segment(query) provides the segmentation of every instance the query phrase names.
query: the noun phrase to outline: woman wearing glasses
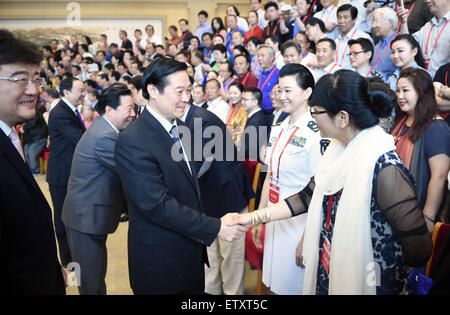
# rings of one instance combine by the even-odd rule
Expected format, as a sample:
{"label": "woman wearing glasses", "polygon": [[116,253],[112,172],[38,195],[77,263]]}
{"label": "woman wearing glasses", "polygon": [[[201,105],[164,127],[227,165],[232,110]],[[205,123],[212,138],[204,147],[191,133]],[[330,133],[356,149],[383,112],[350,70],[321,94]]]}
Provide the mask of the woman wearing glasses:
{"label": "woman wearing glasses", "polygon": [[302,191],[272,206],[240,217],[240,224],[264,222],[283,219],[308,213],[302,250],[297,263],[305,266],[303,294],[399,294],[407,292],[407,266],[421,266],[427,261],[432,249],[431,235],[427,231],[422,211],[418,207],[413,183],[409,174],[396,152],[393,138],[377,126],[378,118],[388,116],[393,106],[391,98],[375,93],[364,78],[354,71],[342,70],[320,79],[309,102],[312,114],[319,125],[321,136],[333,138],[318,166],[314,178]]}
{"label": "woman wearing glasses", "polygon": [[[279,125],[272,127],[265,157],[265,163],[268,167],[267,175],[263,185],[259,208],[269,206],[283,200],[306,186],[311,179],[315,172],[317,164],[321,157],[321,139],[317,126],[308,109],[308,100],[314,88],[314,80],[312,74],[305,66],[298,64],[287,64],[280,71],[280,77],[278,86],[280,103],[282,110],[290,115]],[[265,232],[262,280],[275,294],[302,294],[302,282],[304,271],[295,264],[295,253],[297,246],[301,240],[306,220],[306,215],[300,215],[284,221],[267,223]],[[262,245],[259,237],[261,226],[252,231],[255,244],[259,249]]]}

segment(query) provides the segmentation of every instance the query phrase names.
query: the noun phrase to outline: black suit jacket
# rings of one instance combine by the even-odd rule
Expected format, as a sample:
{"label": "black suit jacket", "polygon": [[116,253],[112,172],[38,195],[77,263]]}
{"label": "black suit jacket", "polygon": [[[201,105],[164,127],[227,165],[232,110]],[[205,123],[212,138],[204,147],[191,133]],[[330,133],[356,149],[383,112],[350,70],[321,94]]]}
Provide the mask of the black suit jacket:
{"label": "black suit jacket", "polygon": [[[230,134],[226,126],[221,119],[211,112],[195,105],[191,105],[187,114],[185,121],[191,131],[193,148],[195,151],[195,136],[195,132],[203,134],[207,128],[214,127],[221,131],[222,139],[218,138],[218,135],[214,135],[212,139],[208,137],[203,137],[202,146],[202,151],[210,151],[204,147],[214,144],[221,145],[222,153],[215,156],[219,158],[213,161],[210,168],[199,180],[202,203],[205,209],[207,215],[219,218],[230,212],[238,212],[247,206],[250,199],[254,197],[254,193],[249,179],[242,162],[237,160],[237,151]],[[204,156],[198,152],[193,152],[202,159],[195,163],[198,172],[204,161]],[[232,145],[227,145],[227,141]]]}
{"label": "black suit jacket", "polygon": [[45,198],[27,166],[7,136],[0,129],[0,206],[1,210],[0,219],[0,279],[3,294],[65,294],[65,288],[60,265],[58,261],[51,210]]}
{"label": "black suit jacket", "polygon": [[243,137],[241,137],[240,150],[244,150],[246,159],[255,160],[261,161],[260,156],[260,150],[263,145],[266,145],[270,134],[273,117],[272,113],[268,113],[260,110],[247,119]]}
{"label": "black suit jacket", "polygon": [[220,229],[220,220],[206,216],[202,211],[195,169],[191,162],[191,167],[194,172],[192,176],[185,161],[175,161],[171,154],[174,143],[167,130],[145,109],[141,114],[130,126],[120,133],[115,150],[116,167],[121,178],[128,203],[129,219],[128,245],[130,284],[135,294],[180,294],[188,292],[204,290],[204,263],[207,262],[206,245],[210,245],[216,237]]}
{"label": "black suit jacket", "polygon": [[50,151],[48,162],[47,176],[46,179],[49,184],[60,186],[67,186],[71,168],[74,151],[76,146],[84,131],[84,129],[80,121],[76,115],[62,99],[51,111],[49,117]]}

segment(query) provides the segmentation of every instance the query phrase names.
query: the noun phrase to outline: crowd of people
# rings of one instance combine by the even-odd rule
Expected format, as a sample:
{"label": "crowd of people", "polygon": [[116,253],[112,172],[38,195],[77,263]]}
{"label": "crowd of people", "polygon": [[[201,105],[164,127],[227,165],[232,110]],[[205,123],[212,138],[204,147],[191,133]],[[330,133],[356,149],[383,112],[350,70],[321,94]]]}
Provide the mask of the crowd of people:
{"label": "crowd of people", "polygon": [[[365,1],[361,0],[296,0],[292,2],[250,0],[251,10],[244,17],[234,5],[228,6],[225,17],[210,17],[207,11],[198,12],[198,27],[192,31],[186,18],[168,28],[169,37],[160,38],[151,24],[135,31],[133,40],[123,29],[118,33],[122,43],[109,43],[107,35],[99,34],[97,42],[82,34],[51,41],[36,53],[30,44],[17,39],[7,31],[1,31],[0,50],[9,52],[0,58],[0,96],[11,94],[9,84],[22,88],[19,102],[27,103],[27,111],[16,115],[0,110],[0,127],[22,156],[31,174],[40,174],[38,155],[49,150],[47,175],[53,206],[53,220],[61,265],[66,268],[73,260],[81,265],[80,294],[106,294],[107,235],[115,231],[120,221],[129,218],[128,250],[131,287],[136,294],[244,294],[245,232],[252,225],[252,240],[258,248],[264,248],[262,281],[274,294],[410,294],[408,275],[412,268],[424,268],[432,249],[431,236],[436,222],[448,222],[450,151],[450,91],[448,87],[450,27],[450,1],[442,0]],[[17,282],[14,293],[61,293],[60,276],[55,276],[54,238],[47,234],[47,266],[52,283],[42,289],[10,275],[1,277]],[[210,139],[200,140],[200,158],[191,160],[197,152],[195,131],[207,132],[212,126],[220,131],[211,139],[221,150],[206,155]],[[253,192],[249,168],[260,162],[268,167],[261,177],[261,189]],[[2,229],[2,251],[20,261],[20,255],[3,242],[13,240],[14,231]],[[373,286],[367,282],[368,265],[374,262],[380,267],[380,282]],[[18,210],[28,202],[41,203],[48,222],[49,210],[40,192],[17,204]],[[0,202],[7,207],[11,188],[2,181]],[[248,201],[256,196],[258,210],[247,214]],[[184,136],[183,127],[193,134],[191,148]],[[15,130],[22,135],[22,144],[17,145]],[[181,159],[173,162],[173,147]],[[13,217],[2,213],[4,222]]]}

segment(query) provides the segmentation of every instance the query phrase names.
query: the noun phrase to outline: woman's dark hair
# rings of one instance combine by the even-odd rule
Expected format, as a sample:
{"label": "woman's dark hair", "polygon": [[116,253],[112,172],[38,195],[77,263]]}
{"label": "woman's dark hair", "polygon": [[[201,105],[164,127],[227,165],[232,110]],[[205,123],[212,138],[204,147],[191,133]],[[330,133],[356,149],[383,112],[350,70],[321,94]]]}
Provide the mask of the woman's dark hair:
{"label": "woman's dark hair", "polygon": [[256,46],[258,46],[261,42],[259,38],[255,36],[250,37],[247,41],[247,46],[249,42],[251,42]]}
{"label": "woman's dark hair", "polygon": [[150,96],[147,90],[147,86],[150,84],[154,85],[160,93],[164,93],[163,92],[168,83],[167,77],[172,74],[178,72],[187,70],[187,64],[174,60],[166,58],[159,58],[148,66],[144,72],[142,79],[143,97],[148,100]]}
{"label": "woman's dark hair", "polygon": [[415,61],[420,67],[425,68],[425,63],[424,58],[422,54],[421,48],[419,44],[415,38],[412,35],[408,34],[401,34],[392,40],[391,44],[391,48],[394,43],[398,41],[403,40],[407,41],[411,47],[411,49],[417,48],[417,53],[415,57]]}
{"label": "woman's dark hair", "polygon": [[106,105],[116,110],[120,104],[120,96],[131,96],[132,94],[131,90],[124,84],[116,83],[102,91],[99,97],[98,102],[96,109],[101,116],[105,113]]}
{"label": "woman's dark hair", "polygon": [[244,45],[236,45],[234,48],[234,50],[239,50],[241,53],[239,55],[243,54],[247,56],[249,56],[249,52],[248,51]]}
{"label": "woman's dark hair", "polygon": [[233,86],[237,87],[239,89],[241,93],[244,91],[244,87],[240,82],[234,81],[229,85],[229,88]]}
{"label": "woman's dark hair", "polygon": [[142,90],[142,76],[138,75],[136,76],[135,76],[131,79],[131,83],[133,86],[137,91]]}
{"label": "woman's dark hair", "polygon": [[305,90],[310,87],[313,91],[314,89],[315,83],[314,78],[311,72],[304,66],[300,64],[294,64],[290,63],[282,67],[279,73],[279,77],[281,78],[287,76],[295,76],[296,80],[298,86],[304,90]]}
{"label": "woman's dark hair", "polygon": [[370,89],[367,80],[356,72],[349,70],[339,70],[333,74],[329,74],[321,77],[317,83],[312,95],[309,100],[309,106],[321,106],[327,111],[330,118],[343,110],[349,114],[351,120],[356,126],[362,130],[378,124],[380,118],[388,117],[391,114],[393,105],[389,98],[384,99],[385,93],[376,94],[375,89]]}
{"label": "woman's dark hair", "polygon": [[83,37],[85,38],[88,45],[92,45],[93,43],[90,37],[86,35]]}
{"label": "woman's dark hair", "polygon": [[232,7],[235,12],[236,16],[240,16],[240,12],[238,11],[237,7],[233,5],[229,5],[228,7]]}
{"label": "woman's dark hair", "polygon": [[[414,113],[415,120],[408,132],[408,136],[412,142],[417,141],[439,112],[434,92],[433,80],[428,72],[424,70],[416,68],[407,67],[401,70],[399,78],[406,78],[413,86],[418,96],[417,102],[415,106]],[[402,119],[407,114],[400,109],[399,106],[396,106],[395,113],[394,126],[398,124]]]}
{"label": "woman's dark hair", "polygon": [[[225,30],[224,23],[221,17],[215,17],[212,19],[211,26],[213,31],[213,35],[214,35],[222,30]],[[215,29],[213,25],[214,25],[214,21],[218,21],[217,22],[219,25],[219,29]]]}

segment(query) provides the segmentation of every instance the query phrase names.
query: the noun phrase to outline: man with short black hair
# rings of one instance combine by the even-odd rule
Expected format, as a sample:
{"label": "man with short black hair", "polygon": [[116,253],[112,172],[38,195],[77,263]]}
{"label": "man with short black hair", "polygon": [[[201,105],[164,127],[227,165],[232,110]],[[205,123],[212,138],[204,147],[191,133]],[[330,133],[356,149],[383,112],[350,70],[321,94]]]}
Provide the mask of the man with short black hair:
{"label": "man with short black hair", "polygon": [[348,54],[348,41],[354,39],[365,38],[371,41],[372,39],[370,35],[358,29],[356,24],[358,13],[357,8],[349,4],[345,4],[338,7],[337,11],[338,31],[337,36],[335,40],[337,48],[336,51],[337,59],[336,57],[336,62],[340,65],[342,69],[351,69],[351,66]]}
{"label": "man with short black hair", "polygon": [[1,210],[0,241],[0,282],[2,286],[2,292],[11,295],[48,295],[65,294],[65,288],[62,269],[57,256],[57,248],[52,218],[52,211],[45,197],[26,164],[20,140],[16,130],[16,124],[22,123],[35,117],[35,108],[39,95],[40,80],[33,79],[33,75],[38,68],[39,63],[42,57],[34,44],[18,39],[10,32],[6,30],[0,30],[0,164],[0,206]]}
{"label": "man with short black hair", "polygon": [[244,88],[252,87],[256,87],[258,83],[258,78],[251,73],[250,70],[250,60],[248,56],[243,54],[239,54],[234,57],[234,69],[237,76],[237,77],[236,81],[240,83],[244,86]]}
{"label": "man with short black hair", "polygon": [[261,148],[266,145],[270,132],[273,116],[271,113],[261,111],[261,107],[263,96],[260,90],[255,87],[244,88],[242,99],[243,108],[248,112],[248,116],[245,128],[239,146],[240,151],[244,151],[244,158],[262,162],[260,154]]}
{"label": "man with short black hair", "polygon": [[78,287],[80,295],[106,295],[106,287],[105,280],[107,265],[107,254],[106,243],[107,235],[112,233],[117,229],[125,201],[120,179],[117,173],[114,157],[114,150],[119,133],[123,130],[133,121],[135,114],[133,110],[134,103],[131,90],[122,84],[115,84],[103,91],[99,98],[97,109],[101,116],[97,117],[82,136],[75,149],[67,191],[62,213],[62,219],[65,225],[73,260],[79,264],[81,272]]}
{"label": "man with short black hair", "polygon": [[187,127],[179,128],[183,123],[179,120],[183,115],[191,96],[191,83],[186,70],[188,65],[170,59],[159,58],[147,68],[142,79],[143,87],[143,95],[148,101],[146,108],[135,122],[120,134],[115,151],[116,166],[124,188],[128,203],[129,215],[128,251],[131,288],[135,294],[203,294],[205,285],[204,263],[208,263],[205,246],[209,246],[217,236],[231,241],[242,236],[247,229],[238,225],[232,226],[237,214],[228,214],[220,219],[206,216],[203,212],[197,175],[192,159],[191,151],[184,137],[180,137],[180,131],[187,132]]}
{"label": "man with short black hair", "polygon": [[374,47],[371,41],[362,37],[357,39],[351,40],[348,42],[349,48],[350,62],[353,70],[357,72],[366,78],[374,78],[372,77],[383,79],[383,76],[374,70],[370,65],[373,55],[374,51]]}
{"label": "man with short black hair", "polygon": [[74,150],[79,140],[86,129],[83,122],[80,114],[77,109],[77,105],[82,105],[86,94],[85,90],[85,86],[82,81],[73,78],[62,80],[60,87],[61,101],[54,107],[50,113],[48,122],[51,148],[48,161],[47,178],[54,209],[54,221],[56,234],[58,241],[61,262],[63,266],[67,266],[72,260],[71,254],[69,248],[64,225],[61,220],[61,216],[64,200],[66,196],[68,183]]}
{"label": "man with short black hair", "polygon": [[199,41],[200,39],[200,44],[203,45],[202,38],[203,34],[207,32],[212,33],[212,29],[208,22],[208,14],[205,10],[201,10],[198,14],[198,19],[199,25],[194,32],[194,36],[198,37]]}
{"label": "man with short black hair", "polygon": [[326,33],[325,25],[323,21],[317,18],[311,17],[309,17],[305,22],[306,34],[310,40],[316,44],[321,38],[325,38],[327,37],[325,33]]}
{"label": "man with short black hair", "polygon": [[333,39],[327,38],[323,38],[318,41],[316,48],[317,68],[313,69],[316,73],[316,77],[320,78],[324,75],[333,73],[342,68],[335,62],[336,50],[336,45]]}

